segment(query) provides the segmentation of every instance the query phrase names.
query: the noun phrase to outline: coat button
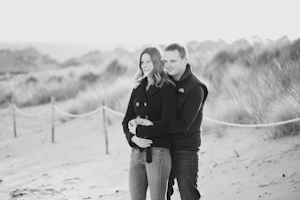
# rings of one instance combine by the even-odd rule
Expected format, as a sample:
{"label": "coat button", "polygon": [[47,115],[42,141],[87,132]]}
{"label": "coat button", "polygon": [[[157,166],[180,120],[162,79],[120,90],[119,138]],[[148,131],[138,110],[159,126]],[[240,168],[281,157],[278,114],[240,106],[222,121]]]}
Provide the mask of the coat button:
{"label": "coat button", "polygon": [[139,106],[139,102],[136,102],[136,106],[138,107]]}
{"label": "coat button", "polygon": [[147,103],[145,101],[144,106],[147,106]]}

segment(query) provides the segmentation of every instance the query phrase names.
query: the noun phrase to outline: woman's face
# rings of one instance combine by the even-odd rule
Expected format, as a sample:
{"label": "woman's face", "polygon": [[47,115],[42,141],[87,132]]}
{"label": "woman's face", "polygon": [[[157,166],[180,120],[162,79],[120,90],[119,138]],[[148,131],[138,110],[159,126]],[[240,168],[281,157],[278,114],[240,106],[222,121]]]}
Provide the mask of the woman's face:
{"label": "woman's face", "polygon": [[151,75],[153,71],[154,67],[154,66],[149,54],[145,53],[143,54],[142,55],[141,59],[141,63],[140,65],[142,70],[145,77],[149,77],[149,75]]}

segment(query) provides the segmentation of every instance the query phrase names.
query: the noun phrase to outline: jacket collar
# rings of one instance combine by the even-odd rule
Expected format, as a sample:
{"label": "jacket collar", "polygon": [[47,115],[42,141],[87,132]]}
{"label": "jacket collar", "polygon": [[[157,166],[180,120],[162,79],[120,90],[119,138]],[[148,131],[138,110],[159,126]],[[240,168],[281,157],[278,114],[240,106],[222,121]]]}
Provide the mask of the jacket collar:
{"label": "jacket collar", "polygon": [[190,64],[187,63],[185,72],[184,73],[180,79],[179,82],[183,82],[185,80],[190,76],[192,75],[192,70]]}
{"label": "jacket collar", "polygon": [[146,87],[148,83],[148,82],[147,78],[144,78],[141,83],[140,83],[136,89],[137,94],[140,96],[142,96],[149,97],[153,95],[158,91],[158,87],[156,85],[152,85],[146,92]]}
{"label": "jacket collar", "polygon": [[170,76],[173,81],[178,83],[182,83],[183,82],[189,77],[193,74],[191,67],[189,63],[187,63],[185,71],[181,77],[179,81],[174,80],[172,76]]}

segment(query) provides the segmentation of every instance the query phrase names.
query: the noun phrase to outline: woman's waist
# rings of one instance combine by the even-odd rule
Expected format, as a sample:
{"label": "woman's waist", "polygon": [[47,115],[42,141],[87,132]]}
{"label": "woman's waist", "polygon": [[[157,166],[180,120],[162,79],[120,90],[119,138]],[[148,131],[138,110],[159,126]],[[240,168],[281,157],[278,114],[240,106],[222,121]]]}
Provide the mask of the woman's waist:
{"label": "woman's waist", "polygon": [[159,137],[155,137],[151,138],[151,137],[146,138],[152,140],[152,145],[150,146],[157,147],[170,147],[171,143],[171,140],[169,136],[167,135]]}
{"label": "woman's waist", "polygon": [[155,147],[151,146],[147,148],[132,147],[133,150],[136,150],[141,152],[145,152],[146,153],[148,148],[150,148],[152,152],[153,151],[169,151],[170,149],[171,148],[161,147]]}
{"label": "woman's waist", "polygon": [[151,145],[150,147],[155,148],[164,148],[171,149],[171,142],[163,142],[159,141],[161,142],[156,142],[154,141]]}

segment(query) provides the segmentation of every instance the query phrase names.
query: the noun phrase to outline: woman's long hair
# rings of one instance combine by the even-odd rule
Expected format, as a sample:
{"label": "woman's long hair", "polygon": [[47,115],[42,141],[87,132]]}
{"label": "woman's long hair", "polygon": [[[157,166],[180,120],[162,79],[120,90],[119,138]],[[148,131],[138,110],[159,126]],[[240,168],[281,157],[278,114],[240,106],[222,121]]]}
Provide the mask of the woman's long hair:
{"label": "woman's long hair", "polygon": [[139,58],[139,64],[138,69],[134,77],[135,83],[135,88],[141,83],[144,77],[144,74],[142,69],[141,68],[141,61],[142,55],[146,53],[149,54],[151,60],[153,64],[154,68],[151,74],[155,85],[160,88],[162,87],[164,83],[168,82],[174,85],[174,84],[167,74],[165,70],[164,69],[164,64],[162,60],[162,51],[159,47],[149,46],[151,47],[147,47],[141,51]]}

